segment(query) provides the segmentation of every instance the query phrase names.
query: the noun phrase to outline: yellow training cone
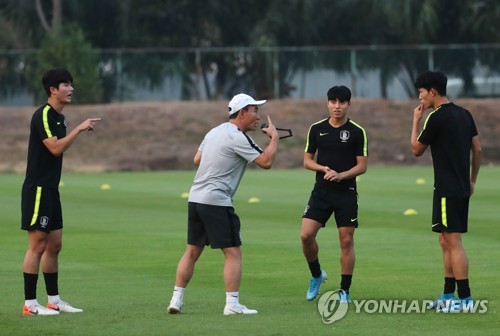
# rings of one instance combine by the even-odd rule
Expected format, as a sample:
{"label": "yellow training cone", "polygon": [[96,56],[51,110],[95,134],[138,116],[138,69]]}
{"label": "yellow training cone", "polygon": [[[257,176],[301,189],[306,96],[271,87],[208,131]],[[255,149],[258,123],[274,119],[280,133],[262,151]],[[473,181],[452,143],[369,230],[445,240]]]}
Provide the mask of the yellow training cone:
{"label": "yellow training cone", "polygon": [[259,203],[260,201],[260,199],[256,197],[252,197],[247,201],[250,203]]}
{"label": "yellow training cone", "polygon": [[416,184],[421,185],[425,184],[426,182],[426,180],[422,178],[418,178],[416,181]]}
{"label": "yellow training cone", "polygon": [[100,187],[101,190],[110,190],[111,188],[109,184],[102,184]]}
{"label": "yellow training cone", "polygon": [[184,192],[181,194],[181,198],[185,199],[189,197],[189,193],[188,192]]}
{"label": "yellow training cone", "polygon": [[419,213],[414,209],[406,209],[408,210],[404,211],[404,215],[416,215]]}

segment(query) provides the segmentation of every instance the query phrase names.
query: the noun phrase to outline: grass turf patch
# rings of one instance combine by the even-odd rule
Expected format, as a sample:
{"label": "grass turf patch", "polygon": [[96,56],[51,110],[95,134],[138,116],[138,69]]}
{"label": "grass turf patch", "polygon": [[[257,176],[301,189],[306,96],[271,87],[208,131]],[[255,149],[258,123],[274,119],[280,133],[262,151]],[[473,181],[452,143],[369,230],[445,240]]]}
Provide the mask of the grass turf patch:
{"label": "grass turf patch", "polygon": [[[496,180],[500,172],[497,167],[483,167],[470,205],[469,232],[463,239],[469,257],[471,286],[473,298],[490,300],[487,314],[442,315],[433,312],[402,314],[356,313],[353,305],[342,320],[329,325],[323,324],[315,302],[306,302],[305,295],[310,277],[300,246],[300,227],[301,217],[314,182],[314,173],[304,170],[248,170],[235,197],[235,209],[242,222],[243,256],[243,275],[241,287],[241,303],[260,311],[256,316],[222,316],[225,298],[222,276],[223,258],[221,251],[206,248],[196,267],[195,274],[186,291],[183,315],[167,316],[166,310],[174,284],[177,263],[184,250],[186,240],[187,200],[180,195],[189,190],[195,171],[139,173],[63,174],[64,186],[60,188],[64,218],[64,236],[60,262],[59,288],[62,298],[85,310],[82,314],[63,314],[53,317],[23,317],[21,313],[23,300],[22,262],[27,244],[26,233],[20,230],[20,192],[23,176],[8,174],[0,175],[0,209],[2,216],[0,235],[2,259],[0,274],[3,302],[0,311],[1,334],[12,335],[37,334],[66,335],[152,335],[204,333],[222,335],[251,335],[328,334],[335,333],[385,335],[389,333],[416,334],[428,333],[457,334],[495,334],[500,325],[496,312],[497,280],[500,275],[499,226],[500,215],[495,211],[500,201]],[[441,293],[443,280],[442,259],[436,235],[431,232],[432,167],[371,167],[358,181],[360,227],[355,236],[357,262],[351,290],[353,300],[414,300],[433,299]],[[330,278],[321,288],[322,292],[338,289],[340,281],[338,237],[334,222],[330,221],[318,236],[321,264]],[[46,299],[43,276],[38,281],[38,301],[45,305]],[[402,213],[409,208],[416,209],[417,215],[406,216]],[[258,197],[260,203],[248,203],[250,197]],[[109,184],[110,190],[101,190],[102,184]],[[424,185],[415,183],[418,178],[425,179]]]}

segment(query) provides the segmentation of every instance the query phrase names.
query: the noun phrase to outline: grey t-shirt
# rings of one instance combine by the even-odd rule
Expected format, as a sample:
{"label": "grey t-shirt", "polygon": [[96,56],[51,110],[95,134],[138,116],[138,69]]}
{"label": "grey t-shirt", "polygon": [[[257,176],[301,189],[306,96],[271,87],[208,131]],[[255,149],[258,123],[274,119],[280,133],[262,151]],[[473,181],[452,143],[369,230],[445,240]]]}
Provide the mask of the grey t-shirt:
{"label": "grey t-shirt", "polygon": [[226,122],[214,128],[207,133],[198,150],[202,153],[201,161],[194,179],[189,195],[188,201],[198,203],[220,206],[232,206],[234,195],[242,178],[248,163],[254,161],[263,151],[249,136],[238,129],[236,125]]}

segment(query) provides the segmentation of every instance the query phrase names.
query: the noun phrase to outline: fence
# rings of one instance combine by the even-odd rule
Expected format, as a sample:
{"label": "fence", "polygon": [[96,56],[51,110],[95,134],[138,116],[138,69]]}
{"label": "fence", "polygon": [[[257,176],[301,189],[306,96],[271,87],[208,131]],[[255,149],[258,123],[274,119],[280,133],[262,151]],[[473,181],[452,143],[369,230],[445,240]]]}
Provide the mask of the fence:
{"label": "fence", "polygon": [[[234,47],[111,49],[96,50],[99,57],[98,69],[103,85],[103,102],[154,100],[201,100],[226,99],[236,93],[245,92],[261,98],[281,98],[304,99],[325,97],[325,93],[330,86],[340,84],[350,86],[355,97],[398,99],[407,99],[415,96],[414,79],[420,73],[429,69],[438,69],[446,72],[449,78],[448,92],[450,97],[491,97],[500,96],[500,44],[468,44],[462,45],[353,46],[345,47]],[[33,94],[29,92],[24,71],[31,57],[38,50],[0,50],[0,104],[5,105],[27,105],[33,103]]]}

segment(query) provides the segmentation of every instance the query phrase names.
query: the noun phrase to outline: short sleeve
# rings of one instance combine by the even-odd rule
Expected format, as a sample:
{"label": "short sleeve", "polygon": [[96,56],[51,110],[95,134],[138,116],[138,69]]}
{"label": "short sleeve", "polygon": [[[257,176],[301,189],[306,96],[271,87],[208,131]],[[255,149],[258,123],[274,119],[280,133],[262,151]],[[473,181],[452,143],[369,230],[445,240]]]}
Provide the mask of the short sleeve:
{"label": "short sleeve", "polygon": [[424,123],[423,129],[417,139],[420,142],[426,145],[430,145],[433,142],[436,135],[437,129],[437,124],[436,117],[434,113],[430,113],[432,114],[429,114]]}
{"label": "short sleeve", "polygon": [[234,148],[235,153],[240,156],[248,162],[253,162],[263,151],[248,135],[244,133],[240,133],[239,136],[235,137]]}
{"label": "short sleeve", "polygon": [[205,139],[203,139],[203,140],[199,146],[198,149],[199,152],[203,152],[203,150],[205,143]]}
{"label": "short sleeve", "polygon": [[355,147],[356,156],[368,156],[368,141],[366,133],[364,129],[360,128],[359,129],[358,136],[358,140],[356,143],[356,149]]}
{"label": "short sleeve", "polygon": [[305,149],[305,152],[310,153],[315,153],[317,150],[317,145],[314,128],[314,125],[310,125],[312,126],[310,127],[307,135],[307,141]]}
{"label": "short sleeve", "polygon": [[50,123],[49,118],[46,113],[44,119],[44,113],[36,113],[33,117],[31,122],[32,124],[32,128],[36,133],[37,137],[42,141],[53,136],[53,133],[50,127]]}

